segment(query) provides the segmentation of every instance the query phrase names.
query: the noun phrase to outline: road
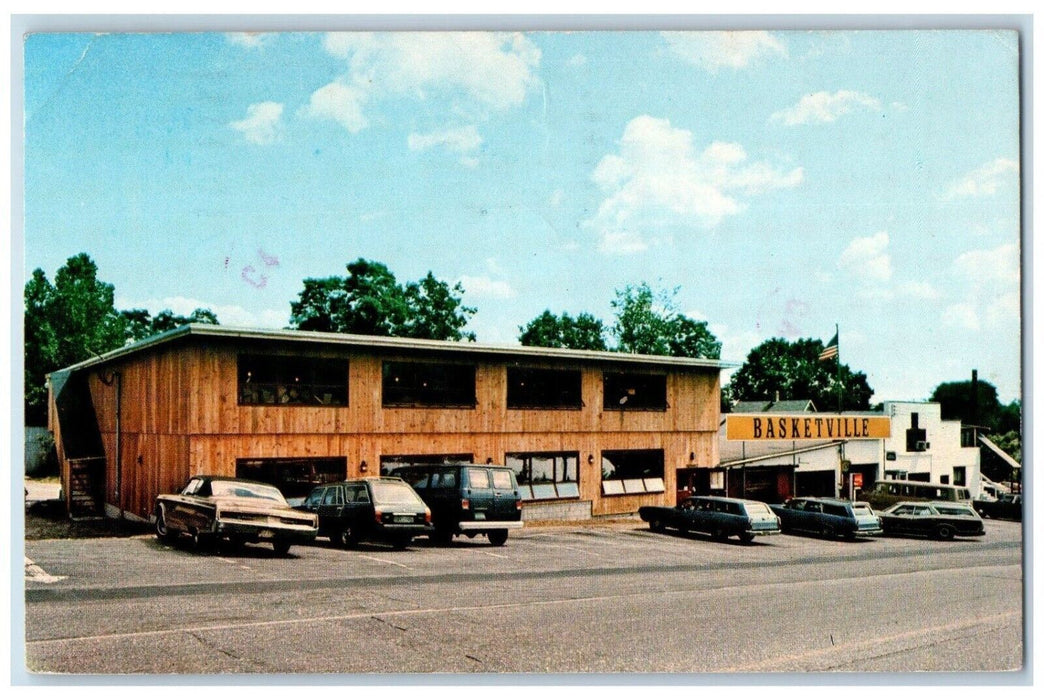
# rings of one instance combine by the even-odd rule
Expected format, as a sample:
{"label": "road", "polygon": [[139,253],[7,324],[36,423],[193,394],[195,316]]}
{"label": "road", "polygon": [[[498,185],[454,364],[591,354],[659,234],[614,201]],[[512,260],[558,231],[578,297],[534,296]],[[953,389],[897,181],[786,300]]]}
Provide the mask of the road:
{"label": "road", "polygon": [[261,545],[232,553],[195,554],[188,546],[163,546],[153,538],[27,541],[26,655],[28,671],[81,674],[254,673],[681,673],[1015,671],[1023,666],[1023,573],[1020,523],[987,521],[987,537],[946,542],[882,537],[851,542],[781,535],[745,545],[692,535],[653,534],[638,523],[603,527],[532,528],[515,533],[504,547],[491,547],[484,538],[457,540],[451,548],[430,547],[423,538],[403,552],[373,545],[346,552],[320,541],[280,558]]}

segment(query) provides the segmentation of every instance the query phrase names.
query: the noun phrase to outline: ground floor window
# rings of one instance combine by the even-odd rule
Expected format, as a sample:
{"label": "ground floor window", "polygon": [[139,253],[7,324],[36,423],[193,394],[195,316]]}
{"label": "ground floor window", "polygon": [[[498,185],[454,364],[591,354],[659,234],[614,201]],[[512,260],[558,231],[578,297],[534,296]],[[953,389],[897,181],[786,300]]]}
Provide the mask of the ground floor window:
{"label": "ground floor window", "polygon": [[347,457],[328,457],[326,458],[282,458],[236,459],[236,477],[267,483],[277,487],[287,499],[303,499],[315,486],[334,481],[342,480],[347,477]]}
{"label": "ground floor window", "polygon": [[467,463],[473,462],[474,456],[470,453],[459,453],[455,454],[416,454],[394,455],[381,455],[380,460],[380,473],[387,476],[393,468],[420,464],[434,464]]}
{"label": "ground floor window", "polygon": [[549,452],[537,453],[509,453],[505,455],[505,464],[514,471],[523,500],[535,500],[579,497],[578,478],[579,453],[573,452],[554,453]]}
{"label": "ground floor window", "polygon": [[953,484],[957,486],[966,486],[966,467],[962,466],[955,466],[953,469]]}
{"label": "ground floor window", "polygon": [[617,495],[643,493],[657,493],[665,491],[664,478],[664,451],[660,450],[611,450],[602,452],[602,491],[604,495]]}

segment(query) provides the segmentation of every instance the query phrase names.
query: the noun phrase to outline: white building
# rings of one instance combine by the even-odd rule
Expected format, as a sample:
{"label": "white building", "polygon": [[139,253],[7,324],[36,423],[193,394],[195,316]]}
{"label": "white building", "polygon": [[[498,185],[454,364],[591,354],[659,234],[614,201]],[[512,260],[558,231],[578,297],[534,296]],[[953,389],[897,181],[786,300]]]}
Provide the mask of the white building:
{"label": "white building", "polygon": [[940,404],[924,402],[884,402],[884,412],[892,419],[892,437],[883,441],[882,469],[881,478],[901,478],[968,487],[974,496],[981,490],[980,451],[972,436],[963,431],[960,420],[942,420]]}

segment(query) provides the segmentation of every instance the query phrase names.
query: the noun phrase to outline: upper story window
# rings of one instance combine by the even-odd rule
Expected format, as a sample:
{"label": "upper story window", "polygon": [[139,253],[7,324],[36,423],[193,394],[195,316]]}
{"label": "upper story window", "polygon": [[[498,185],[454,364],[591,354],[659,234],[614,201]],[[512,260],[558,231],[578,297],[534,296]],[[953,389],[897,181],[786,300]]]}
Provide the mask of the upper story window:
{"label": "upper story window", "polygon": [[238,356],[238,384],[240,405],[285,405],[290,406],[317,405],[348,406],[348,360],[297,356],[252,355],[244,354]]}
{"label": "upper story window", "polygon": [[425,362],[411,362],[385,361],[382,367],[382,406],[387,407],[427,407],[474,408],[476,404],[475,379],[475,369],[474,365]]}
{"label": "upper story window", "polygon": [[604,372],[603,377],[603,405],[605,410],[664,410],[668,407],[666,395],[666,376],[653,374],[623,373]]}
{"label": "upper story window", "polygon": [[581,397],[581,374],[579,370],[569,370],[508,367],[507,372],[507,408],[512,409],[580,409],[583,405]]}

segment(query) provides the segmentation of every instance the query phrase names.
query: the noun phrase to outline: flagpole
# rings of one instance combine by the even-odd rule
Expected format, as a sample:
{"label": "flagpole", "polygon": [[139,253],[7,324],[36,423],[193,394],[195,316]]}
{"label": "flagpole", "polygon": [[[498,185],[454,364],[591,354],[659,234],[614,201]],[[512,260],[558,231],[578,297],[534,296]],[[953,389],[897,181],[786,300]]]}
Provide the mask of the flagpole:
{"label": "flagpole", "polygon": [[838,410],[839,414],[843,412],[842,391],[841,377],[840,368],[841,364],[840,359],[840,346],[839,325],[835,323],[835,336],[837,340],[836,371],[836,376],[838,387]]}

